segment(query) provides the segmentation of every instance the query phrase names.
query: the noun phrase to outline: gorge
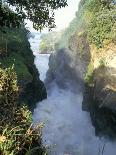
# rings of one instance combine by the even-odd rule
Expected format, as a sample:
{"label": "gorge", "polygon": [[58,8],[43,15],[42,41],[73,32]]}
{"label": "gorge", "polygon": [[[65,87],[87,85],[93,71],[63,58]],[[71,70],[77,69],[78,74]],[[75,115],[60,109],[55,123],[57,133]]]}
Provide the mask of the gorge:
{"label": "gorge", "polygon": [[[108,155],[110,154],[115,155],[116,150],[115,150],[116,120],[115,104],[116,100],[115,81],[116,69],[116,49],[115,42],[112,34],[112,39],[108,37],[106,31],[110,34],[114,30],[112,26],[110,26],[110,32],[109,30],[108,23],[107,19],[112,20],[113,23],[113,16],[109,15],[114,6],[106,13],[104,8],[102,12],[101,6],[101,2],[97,2],[93,1],[81,1],[80,3],[78,12],[76,14],[76,18],[70,23],[69,27],[65,30],[61,36],[61,38],[57,44],[55,44],[55,51],[50,55],[49,62],[49,68],[47,72],[45,81],[45,85],[47,89],[48,96],[47,100],[42,101],[42,103],[38,103],[36,108],[34,111],[33,119],[35,123],[41,122],[45,123],[45,127],[43,130],[43,142],[49,147],[50,145],[50,151],[49,153],[54,155],[59,154],[63,155],[64,154],[84,154],[82,155],[101,154]],[[40,68],[43,66],[41,64],[39,68],[39,54],[36,63],[36,67],[37,65],[40,73],[44,70]],[[44,61],[46,56],[43,55]],[[104,14],[106,14],[106,18],[104,18]],[[101,10],[98,12],[99,7]],[[92,8],[94,3],[94,9]],[[96,19],[97,23],[94,23]],[[106,40],[103,43],[102,40]],[[42,57],[40,54],[40,60]],[[103,23],[101,24],[101,19]]]}
{"label": "gorge", "polygon": [[[0,1],[0,155],[116,155],[116,0],[55,0],[30,1],[7,0],[9,5],[4,1]],[[60,26],[54,29],[56,16],[58,18],[55,23]],[[30,25],[24,24],[28,18]],[[59,9],[62,11],[57,15]],[[15,13],[13,8],[16,7]],[[68,26],[69,19],[71,21]],[[49,31],[47,33],[46,26]],[[39,32],[43,29],[42,33]]]}
{"label": "gorge", "polygon": [[[33,115],[33,120],[35,124],[39,122],[43,122],[44,123],[43,134],[43,141],[44,145],[47,145],[49,149],[48,150],[49,154],[56,155],[61,155],[68,154],[75,155],[80,154],[84,155],[101,154],[108,155],[110,154],[115,155],[116,150],[115,146],[115,142],[112,142],[102,137],[100,138],[95,136],[95,130],[91,123],[91,120],[88,112],[86,112],[82,111],[82,105],[83,95],[79,84],[77,80],[77,85],[74,83],[72,83],[71,78],[68,79],[67,75],[70,75],[70,68],[68,71],[68,66],[67,62],[69,61],[64,61],[63,55],[62,55],[59,60],[62,66],[56,64],[58,73],[62,73],[62,76],[58,79],[52,79],[51,82],[47,88],[48,98],[38,103]],[[40,66],[38,67],[40,74],[43,70],[41,63],[45,61],[48,62],[48,56],[46,55],[40,56],[42,55],[36,55],[35,62],[36,66]],[[66,76],[66,82],[64,77],[64,76]],[[42,75],[42,80],[44,80],[43,76]],[[54,75],[57,75],[56,71]],[[66,70],[67,71],[65,73],[64,70]],[[62,61],[63,59],[63,63],[61,63]],[[60,81],[60,85],[58,84]],[[62,85],[61,83],[62,80]],[[65,59],[66,60],[66,56]],[[74,74],[73,77],[74,78]]]}
{"label": "gorge", "polygon": [[53,155],[62,155],[66,154],[75,155],[79,154],[86,155],[94,155],[92,154],[100,155],[105,154],[103,155],[108,155],[110,154],[115,155],[116,149],[115,147],[116,143],[113,141],[103,137],[96,137],[95,133],[95,129],[92,125],[91,119],[89,113],[82,110],[84,105],[82,105],[84,89],[81,72],[80,73],[77,66],[77,71],[73,66],[74,61],[69,55],[69,51],[62,49],[57,52],[50,55],[34,53],[35,55],[35,64],[40,74],[40,79],[44,82],[47,89],[47,93],[48,95],[47,99],[46,99],[41,102],[37,103],[36,107],[33,114],[33,124],[43,123],[44,125],[42,133],[43,144],[47,146],[48,154]]}

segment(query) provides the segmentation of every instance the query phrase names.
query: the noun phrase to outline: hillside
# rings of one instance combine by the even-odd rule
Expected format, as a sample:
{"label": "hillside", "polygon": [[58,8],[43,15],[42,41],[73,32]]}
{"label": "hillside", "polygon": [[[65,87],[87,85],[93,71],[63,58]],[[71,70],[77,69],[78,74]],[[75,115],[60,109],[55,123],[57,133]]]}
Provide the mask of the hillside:
{"label": "hillside", "polygon": [[97,136],[103,134],[108,135],[112,137],[116,134],[116,126],[115,122],[116,118],[116,63],[116,22],[116,12],[115,14],[116,6],[116,2],[112,0],[106,1],[107,0],[100,1],[102,0],[81,0],[79,6],[75,19],[71,22],[68,28],[63,32],[60,40],[58,41],[56,51],[51,57],[49,65],[50,65],[50,69],[48,72],[49,77],[56,77],[56,71],[58,67],[54,64],[62,58],[60,58],[61,48],[65,48],[64,52],[66,57],[70,60],[68,64],[76,73],[77,77],[82,79],[85,87],[83,91],[84,95],[82,109],[90,112],[92,122],[95,127]]}
{"label": "hillside", "polygon": [[28,19],[33,24],[29,26],[31,26],[36,30],[40,31],[45,28],[51,29],[55,26],[54,11],[57,9],[67,6],[67,0],[59,1],[37,1],[25,0],[21,1],[17,0],[10,0],[4,1],[0,1],[0,155],[46,155],[46,149],[42,143],[42,133],[43,123],[33,124],[32,115],[37,102],[39,102],[47,98],[47,94],[46,89],[43,82],[40,80],[38,71],[34,63],[34,57],[28,41],[30,33],[25,27]]}
{"label": "hillside", "polygon": [[[27,36],[29,32],[25,29],[15,29],[6,28],[3,33],[3,31],[0,32],[0,57],[1,67],[3,68],[10,67],[14,64],[18,80],[18,83],[20,91],[20,102],[25,102],[29,104],[30,104],[31,109],[34,105],[34,102],[35,104],[38,100],[42,100],[45,96],[46,98],[46,94],[45,92],[41,92],[41,88],[44,87],[43,83],[38,79],[39,75],[36,68],[34,64],[34,57],[32,52],[30,48],[30,44],[29,44]],[[34,91],[34,93],[31,92]],[[38,89],[38,93],[37,91]]]}
{"label": "hillside", "polygon": [[38,72],[34,64],[34,57],[29,44],[27,36],[29,32],[23,28],[21,29],[3,28],[0,32],[0,108],[0,155],[19,154],[26,154],[26,152],[30,151],[35,147],[39,146],[36,151],[38,150],[40,154],[45,152],[45,147],[44,149],[41,143],[41,125],[35,129],[31,127],[32,121],[32,112],[34,108],[37,101],[41,101],[47,97],[46,90],[42,81],[40,81]]}
{"label": "hillside", "polygon": [[42,34],[42,35],[40,39],[40,43],[39,48],[41,54],[50,53],[54,52],[57,45],[57,43],[61,38],[62,30],[61,32],[57,32],[53,31],[48,33]]}

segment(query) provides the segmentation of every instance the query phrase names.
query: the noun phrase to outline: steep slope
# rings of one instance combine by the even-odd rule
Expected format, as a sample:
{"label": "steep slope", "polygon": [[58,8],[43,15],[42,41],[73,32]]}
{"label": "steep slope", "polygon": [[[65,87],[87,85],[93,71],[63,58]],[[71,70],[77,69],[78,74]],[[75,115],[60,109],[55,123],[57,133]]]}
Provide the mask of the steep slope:
{"label": "steep slope", "polygon": [[[82,105],[83,110],[86,110],[90,112],[93,125],[94,125],[96,130],[96,134],[103,134],[112,136],[116,135],[116,76],[116,30],[115,13],[116,5],[115,0],[108,0],[110,1],[102,0],[104,1],[98,0],[81,0],[80,2],[78,11],[75,18],[70,25],[65,31],[62,35],[61,39],[58,43],[56,54],[61,50],[57,50],[58,49],[63,48],[67,48],[67,54],[70,58],[71,62],[68,62],[71,64],[71,68],[74,69],[76,76],[81,78],[85,84],[83,104]],[[51,75],[54,75],[56,69],[54,64],[56,61],[58,54],[52,55],[50,61]],[[50,76],[50,70],[49,73]]]}
{"label": "steep slope", "polygon": [[1,67],[4,68],[12,66],[14,63],[14,65],[18,79],[18,83],[19,87],[20,95],[19,101],[30,105],[30,108],[33,108],[35,103],[38,101],[40,101],[45,98],[46,98],[46,91],[44,85],[39,79],[39,75],[36,68],[34,64],[34,57],[30,48],[30,45],[28,41],[27,35],[29,32],[23,28],[21,29],[13,29],[3,28],[3,29],[0,33],[0,59]]}

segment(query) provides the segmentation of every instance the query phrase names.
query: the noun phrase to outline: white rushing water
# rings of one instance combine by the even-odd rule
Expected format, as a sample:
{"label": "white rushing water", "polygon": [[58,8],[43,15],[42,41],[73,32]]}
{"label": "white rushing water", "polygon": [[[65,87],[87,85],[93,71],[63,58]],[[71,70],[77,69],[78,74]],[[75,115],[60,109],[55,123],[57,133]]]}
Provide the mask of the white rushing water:
{"label": "white rushing water", "polygon": [[[43,129],[43,143],[49,147],[48,151],[49,155],[116,155],[116,144],[112,142],[110,142],[105,139],[100,139],[95,136],[94,126],[93,128],[91,122],[90,118],[89,113],[82,111],[82,101],[83,97],[81,92],[77,93],[72,92],[70,88],[68,89],[62,89],[57,86],[53,81],[52,85],[52,89],[46,91],[52,91],[49,94],[47,99],[42,101],[43,102],[38,103],[33,115],[33,121],[35,124],[41,122],[45,123],[45,127]],[[40,78],[44,81],[48,67],[49,55],[44,55],[36,54],[35,63],[40,73]]]}

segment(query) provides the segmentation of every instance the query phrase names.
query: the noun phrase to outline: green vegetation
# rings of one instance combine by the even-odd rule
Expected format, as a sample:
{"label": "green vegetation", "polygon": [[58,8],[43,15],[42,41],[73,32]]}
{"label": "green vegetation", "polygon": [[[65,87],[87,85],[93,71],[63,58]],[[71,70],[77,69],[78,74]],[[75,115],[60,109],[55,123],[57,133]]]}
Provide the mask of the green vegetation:
{"label": "green vegetation", "polygon": [[70,37],[76,32],[77,28],[80,24],[82,22],[80,17],[79,21],[78,22],[76,18],[74,19],[73,20],[70,24],[68,28],[65,29],[62,33],[61,38],[57,43],[56,50],[62,48],[68,48]]}
{"label": "green vegetation", "polygon": [[[41,140],[41,125],[37,127],[32,127],[32,115],[31,113],[26,106],[21,107],[18,105],[23,105],[22,100],[26,99],[25,100],[25,103],[28,104],[27,96],[30,96],[26,90],[27,86],[27,84],[32,82],[34,78],[34,81],[32,85],[30,84],[33,90],[35,96],[34,101],[39,100],[40,98],[39,93],[40,95],[44,92],[41,92],[42,84],[40,80],[38,79],[38,75],[36,69],[34,65],[34,57],[30,48],[30,44],[29,44],[27,36],[29,32],[22,26],[23,27],[19,29],[15,28],[9,28],[5,27],[0,30],[0,154],[3,155],[23,155],[27,153],[31,155],[32,155],[32,150],[36,148],[36,154],[41,155],[47,154],[45,153],[45,149],[42,145]],[[23,92],[21,91],[25,91],[26,97],[19,102],[19,95]],[[34,89],[35,84],[38,89],[37,95],[34,91],[37,91],[37,89],[34,90]],[[31,103],[33,98],[32,93],[31,95]],[[30,90],[29,86],[28,85],[28,90]],[[38,97],[36,100],[36,96]]]}
{"label": "green vegetation", "polygon": [[116,35],[116,7],[114,6],[112,6],[111,9],[105,9],[107,8],[102,9],[94,15],[92,20],[89,26],[88,33],[89,41],[97,46],[97,48],[99,48],[103,47],[103,46],[105,42],[106,41],[110,42],[115,41]]}
{"label": "green vegetation", "polygon": [[101,58],[103,59],[100,59],[99,63],[100,67],[105,67],[106,66],[106,62],[105,59]]}
{"label": "green vegetation", "polygon": [[80,34],[82,32],[86,32],[88,37],[89,42],[90,44],[94,44],[99,48],[104,47],[102,46],[106,43],[114,42],[116,37],[116,12],[115,14],[116,6],[116,1],[114,0],[81,0],[79,4],[79,9],[76,13],[76,16],[72,21],[69,26],[62,34],[61,40],[58,43],[58,48],[60,48],[64,47],[68,48],[69,42],[71,37],[76,34]]}
{"label": "green vegetation", "polygon": [[[86,52],[86,49],[84,48],[85,44],[83,43],[87,43],[89,45],[88,46],[93,44],[98,48],[102,48],[112,42],[114,42],[115,44],[116,38],[116,0],[81,0],[79,4],[79,7],[77,12],[76,13],[76,17],[73,19],[68,28],[65,29],[62,34],[60,41],[58,41],[57,45],[56,50],[62,48],[70,48],[68,49],[74,48],[74,50],[77,51],[79,57],[82,58],[84,52]],[[86,84],[87,83],[88,85],[92,85],[93,81],[93,78],[94,68],[91,63],[90,63],[87,69],[87,71],[84,78]],[[103,60],[100,60],[100,66],[105,66],[106,64],[107,63]],[[85,37],[85,33],[86,35],[88,37]],[[75,48],[79,48],[77,49],[75,49]],[[85,41],[80,41],[83,40]],[[77,44],[76,42],[77,40]]]}
{"label": "green vegetation", "polygon": [[41,41],[40,43],[39,50],[40,48],[40,53],[48,53],[48,51],[52,51],[53,50],[50,45],[50,48],[49,46],[45,41]]}
{"label": "green vegetation", "polygon": [[39,80],[37,71],[34,65],[34,57],[30,48],[30,45],[28,41],[27,34],[29,33],[24,27],[24,19],[28,19],[33,22],[33,26],[36,30],[40,30],[47,26],[50,29],[55,26],[54,15],[54,10],[63,7],[67,5],[67,0],[57,1],[52,0],[47,1],[25,0],[10,0],[2,1],[0,0],[0,154],[3,155],[46,155],[46,151],[42,144],[41,137],[41,129],[42,125],[34,126],[32,124],[32,115],[26,106],[20,106],[22,101],[32,102],[37,100],[41,100],[47,96],[43,83]]}
{"label": "green vegetation", "polygon": [[[42,145],[41,140],[41,125],[37,127],[32,127],[32,115],[26,106],[20,107],[18,101],[21,89],[23,89],[22,87],[18,87],[19,83],[24,83],[20,86],[29,83],[25,93],[27,96],[31,96],[30,99],[35,88],[36,85],[40,96],[44,95],[40,88],[41,84],[37,85],[36,83],[36,78],[34,69],[34,59],[27,37],[28,31],[24,28],[23,24],[23,20],[27,18],[33,22],[33,27],[38,30],[46,27],[51,28],[55,26],[54,19],[54,10],[66,6],[66,0],[60,1],[48,0],[50,1],[24,0],[6,0],[10,5],[16,7],[16,11],[15,13],[6,6],[0,1],[0,63],[0,155],[16,155],[31,154],[34,152],[33,154],[46,155],[45,149]],[[52,51],[56,49],[65,47],[68,48],[70,42],[74,35],[78,38],[80,37],[84,38],[83,34],[87,34],[87,38],[90,44],[95,44],[97,48],[101,48],[106,43],[114,42],[116,37],[116,16],[115,12],[116,6],[113,0],[81,0],[79,5],[79,9],[74,20],[70,24],[68,28],[61,33],[57,34],[51,33],[43,36],[40,45],[40,49],[42,53]],[[93,85],[93,75],[94,71],[92,63],[90,63],[87,70],[84,80],[89,85]],[[80,42],[79,45],[80,57],[84,56],[83,55],[83,42]],[[100,60],[100,66],[105,66],[106,64],[104,60]],[[33,81],[33,85],[28,82]],[[35,96],[38,96],[38,94],[34,94]],[[11,66],[14,64],[13,68]],[[30,88],[31,85],[32,91]],[[59,39],[61,35],[61,39]]]}
{"label": "green vegetation", "polygon": [[34,108],[35,103],[45,98],[46,98],[47,94],[46,93],[46,89],[43,89],[44,85],[40,80],[39,77],[39,75],[36,68],[34,64],[34,58],[31,48],[30,50],[30,45],[27,37],[29,32],[25,29],[24,28],[20,29],[12,28],[6,28],[4,29],[6,33],[0,31],[0,64],[1,68],[7,68],[13,65],[14,63],[14,67],[16,71],[18,82],[18,84],[20,88],[20,98],[19,96],[20,103],[23,102],[27,103],[28,104],[30,109],[32,110],[32,106]]}
{"label": "green vegetation", "polygon": [[[59,8],[67,6],[67,0],[61,0],[63,1],[56,0],[58,1],[50,0],[41,1],[33,0],[5,0],[5,3],[4,1],[0,1],[0,14],[2,18],[0,20],[0,26],[16,27],[20,25],[24,22],[24,19],[28,19],[33,22],[33,27],[38,30],[40,30],[44,28],[45,27],[52,28],[55,26],[54,17],[54,10],[58,9]],[[15,12],[15,14],[12,10],[12,8],[16,7]],[[10,4],[10,8],[9,10],[9,6]],[[7,7],[6,5],[7,3]]]}
{"label": "green vegetation", "polygon": [[[14,112],[16,108],[17,105],[15,104],[18,98],[18,88],[16,83],[17,79],[16,74],[14,71],[14,68],[12,67],[13,68],[3,69],[0,68],[0,119],[1,119],[0,122],[1,124],[2,122],[3,119],[5,121],[4,123],[5,123],[9,120],[11,120],[14,114]],[[5,117],[5,120],[3,118]],[[14,111],[13,109],[14,107]]]}
{"label": "green vegetation", "polygon": [[0,115],[0,154],[3,155],[21,155],[25,154],[29,152],[36,147],[38,147],[38,155],[44,155],[46,154],[45,149],[42,145],[41,140],[41,129],[42,125],[41,124],[36,127],[32,127],[32,115],[31,113],[26,106],[20,107],[19,108],[17,100],[18,98],[19,90],[17,84],[17,77],[13,66],[9,68],[3,69],[0,68]]}
{"label": "green vegetation", "polygon": [[54,51],[55,49],[56,44],[60,38],[61,36],[61,32],[50,32],[46,34],[44,34],[41,36],[41,40],[39,48],[41,53],[50,53]]}
{"label": "green vegetation", "polygon": [[0,60],[2,67],[8,67],[14,64],[18,78],[18,80],[27,79],[25,78],[31,79],[32,77],[32,76],[29,71],[27,67],[30,63],[30,65],[33,64],[33,60],[34,60],[32,53],[32,51],[30,49],[30,45],[27,39],[27,36],[26,36],[29,32],[27,30],[23,29],[11,29],[7,28],[5,29],[4,29],[6,33],[0,32]]}
{"label": "green vegetation", "polygon": [[15,13],[11,10],[5,5],[2,5],[0,1],[0,18],[1,16],[0,21],[0,30],[1,28],[1,27],[5,26],[12,27],[16,27],[14,28],[18,27],[17,28],[21,26],[21,24],[20,24],[22,20],[21,16],[20,15]]}
{"label": "green vegetation", "polygon": [[92,63],[91,62],[88,66],[87,71],[84,78],[84,80],[90,87],[93,83],[93,78],[94,68]]}

